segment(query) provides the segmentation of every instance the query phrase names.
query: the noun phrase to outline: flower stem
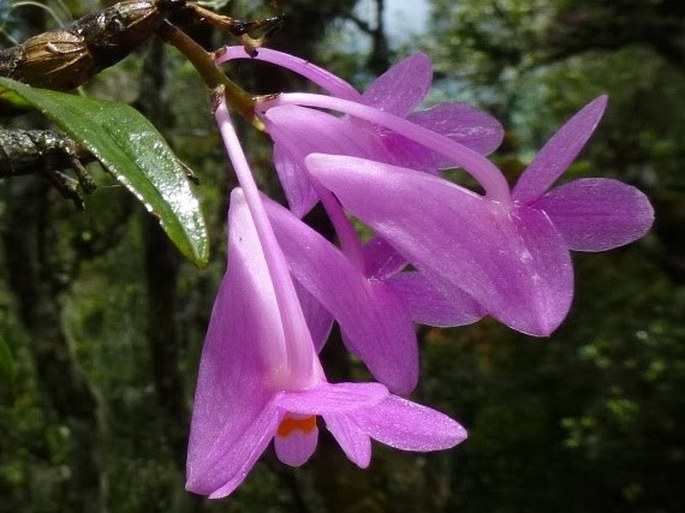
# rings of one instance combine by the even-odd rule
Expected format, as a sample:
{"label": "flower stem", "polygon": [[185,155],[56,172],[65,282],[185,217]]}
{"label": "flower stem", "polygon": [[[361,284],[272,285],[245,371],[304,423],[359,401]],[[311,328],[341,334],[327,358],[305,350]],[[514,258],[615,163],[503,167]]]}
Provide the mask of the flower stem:
{"label": "flower stem", "polygon": [[179,50],[191,63],[198,72],[205,83],[211,90],[215,90],[218,86],[223,86],[225,99],[244,119],[258,129],[263,130],[263,123],[256,117],[254,108],[258,97],[251,95],[236,84],[217,68],[213,55],[205,50],[185,33],[166,21],[160,28],[158,33],[165,41]]}

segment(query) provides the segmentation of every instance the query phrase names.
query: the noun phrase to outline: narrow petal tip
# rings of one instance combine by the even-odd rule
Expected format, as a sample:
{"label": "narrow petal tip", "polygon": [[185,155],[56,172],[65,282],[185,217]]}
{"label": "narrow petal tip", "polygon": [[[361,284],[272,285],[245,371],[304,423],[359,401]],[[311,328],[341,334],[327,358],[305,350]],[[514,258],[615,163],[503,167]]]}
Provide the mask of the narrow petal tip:
{"label": "narrow petal tip", "polygon": [[371,105],[381,110],[401,116],[406,116],[418,106],[428,92],[432,81],[433,72],[431,59],[424,53],[415,53],[399,62],[374,81],[363,94],[363,100],[367,105]]}
{"label": "narrow petal tip", "polygon": [[604,113],[608,100],[608,96],[603,95],[596,98],[585,106],[579,111],[558,130],[554,133],[538,153],[519,179],[512,192],[512,196],[519,204],[528,204],[540,198],[545,192],[568,168],[577,157],[597,127]]}
{"label": "narrow petal tip", "polygon": [[427,407],[396,396],[390,396],[386,400],[372,408],[361,410],[354,412],[355,421],[369,436],[382,443],[401,450],[421,452],[427,452],[452,448],[466,439],[468,435],[466,430],[461,424],[442,413]]}

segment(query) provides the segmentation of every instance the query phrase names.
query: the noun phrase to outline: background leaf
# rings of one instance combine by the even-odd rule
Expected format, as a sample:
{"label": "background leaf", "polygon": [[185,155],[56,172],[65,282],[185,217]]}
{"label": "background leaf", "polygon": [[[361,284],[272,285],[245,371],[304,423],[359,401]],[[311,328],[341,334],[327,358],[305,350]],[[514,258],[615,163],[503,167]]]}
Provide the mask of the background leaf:
{"label": "background leaf", "polygon": [[[69,94],[33,88],[11,79],[0,78],[0,87],[13,92],[49,119],[75,140],[92,152],[115,178],[132,192],[159,221],[169,237],[184,255],[199,267],[205,266],[208,260],[209,248],[207,230],[198,202],[188,182],[185,169],[153,125],[141,114],[130,106],[121,103],[92,99]],[[12,104],[14,96],[1,92],[0,96]]]}

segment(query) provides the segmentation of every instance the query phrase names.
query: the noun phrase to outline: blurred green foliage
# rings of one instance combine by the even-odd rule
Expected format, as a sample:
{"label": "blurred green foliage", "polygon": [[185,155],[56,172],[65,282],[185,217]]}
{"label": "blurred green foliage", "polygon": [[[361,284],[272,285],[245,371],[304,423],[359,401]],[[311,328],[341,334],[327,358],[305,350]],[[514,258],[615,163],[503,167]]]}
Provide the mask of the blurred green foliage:
{"label": "blurred green foliage", "polygon": [[[12,352],[14,374],[11,398],[0,405],[0,512],[141,511],[409,513],[434,512],[676,513],[684,510],[685,324],[685,181],[685,12],[679,0],[617,0],[613,2],[546,0],[431,1],[433,16],[428,32],[406,47],[385,49],[373,39],[374,19],[365,27],[355,22],[354,2],[293,0],[281,3],[290,16],[271,44],[325,64],[362,85],[373,75],[368,66],[421,48],[435,58],[436,78],[430,101],[467,100],[495,114],[508,129],[504,145],[493,157],[514,181],[534,153],[566,118],[599,93],[611,95],[607,116],[568,176],[614,176],[643,188],[653,200],[657,215],[655,229],[642,241],[606,254],[575,254],[576,294],[569,319],[550,339],[535,339],[511,332],[488,318],[470,327],[451,330],[422,328],[422,379],[414,397],[463,421],[471,438],[452,451],[418,456],[375,445],[371,468],[363,472],[349,463],[324,429],[315,458],[302,469],[283,468],[268,451],[232,499],[215,502],[195,498],[183,491],[183,453],[198,357],[218,280],[224,271],[226,198],[232,179],[209,114],[207,94],[189,66],[172,50],[162,60],[165,77],[158,96],[165,114],[152,120],[180,155],[199,174],[201,204],[209,224],[213,257],[207,269],[198,272],[153,234],[142,210],[121,188],[93,167],[101,187],[79,214],[34,176],[0,182],[0,334]],[[99,76],[86,89],[89,94],[140,102],[149,47]],[[298,88],[294,78],[243,62],[226,70],[247,89],[262,92]],[[262,186],[279,196],[264,137],[244,129],[249,154]],[[360,377],[366,372],[333,340],[322,353],[331,378]],[[51,22],[46,14],[25,7],[2,19],[16,37]],[[246,19],[266,13],[263,4],[233,1],[230,12]],[[220,34],[199,31],[195,36],[214,48],[223,40]],[[338,43],[356,38],[371,43],[351,53]],[[72,6],[79,14],[95,5]]]}
{"label": "blurred green foliage", "polygon": [[11,352],[8,347],[1,334],[0,335],[0,402],[12,393],[11,392],[14,377],[13,364],[13,360]]}

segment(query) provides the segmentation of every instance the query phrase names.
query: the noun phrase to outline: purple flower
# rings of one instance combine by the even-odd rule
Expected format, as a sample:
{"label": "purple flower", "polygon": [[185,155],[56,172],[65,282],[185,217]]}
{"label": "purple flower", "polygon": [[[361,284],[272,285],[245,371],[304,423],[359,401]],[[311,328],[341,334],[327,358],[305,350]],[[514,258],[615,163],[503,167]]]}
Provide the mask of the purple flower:
{"label": "purple flower", "polygon": [[[249,56],[242,47],[227,47],[217,55],[218,63],[240,58],[252,58],[273,63],[286,68],[307,78],[336,97],[360,103],[411,121],[484,154],[491,152],[501,144],[503,130],[499,122],[489,115],[464,104],[444,102],[424,111],[415,111],[428,92],[432,81],[432,64],[429,57],[419,52],[402,60],[373,82],[362,95],[349,84],[327,71],[299,58],[265,48],[259,49],[256,57]],[[394,132],[350,117],[338,118],[328,115],[328,122],[335,127],[335,135],[327,129],[311,131],[312,112],[304,112],[292,118],[286,113],[277,119],[266,115],[267,130],[274,141],[274,162],[291,210],[300,217],[307,213],[319,199],[303,166],[303,157],[312,152],[358,156],[433,173],[452,164],[441,155]],[[323,113],[318,113],[319,122],[325,123]]]}
{"label": "purple flower", "polygon": [[[573,292],[573,276],[569,250],[602,251],[632,242],[646,233],[653,222],[653,210],[646,196],[635,188],[615,180],[598,178],[576,180],[548,191],[550,186],[570,165],[592,134],[604,111],[607,99],[603,95],[584,107],[550,139],[523,174],[510,197],[502,189],[500,179],[487,168],[488,163],[472,159],[464,167],[475,175],[492,178],[486,185],[487,196],[481,196],[438,177],[408,169],[350,156],[314,154],[306,157],[306,167],[319,183],[331,191],[348,210],[371,227],[448,296],[462,292],[468,293],[492,315],[512,328],[536,336],[547,336],[561,323],[570,308]],[[418,137],[411,126],[402,134],[411,138]]]}
{"label": "purple flower", "polygon": [[232,193],[229,215],[229,267],[216,298],[201,360],[192,421],[187,464],[187,490],[217,498],[228,495],[240,484],[273,438],[278,459],[296,467],[306,462],[315,450],[318,432],[317,417],[321,417],[350,460],[364,469],[370,463],[371,438],[400,449],[416,451],[430,451],[451,447],[465,439],[466,433],[461,426],[441,413],[390,394],[383,385],[372,383],[328,384],[316,356],[306,324],[301,313],[293,319],[292,314],[300,309],[294,289],[280,290],[274,281],[253,219],[241,190]]}
{"label": "purple flower", "polygon": [[216,298],[201,359],[192,420],[187,463],[187,490],[215,498],[223,497],[236,490],[273,438],[277,457],[284,463],[295,466],[304,464],[316,449],[319,415],[350,460],[362,468],[370,463],[372,438],[399,449],[417,451],[430,451],[451,447],[464,440],[467,434],[460,425],[442,413],[390,394],[385,386],[374,383],[328,383],[316,354],[302,309],[285,261],[229,119],[225,103],[221,103],[215,113],[242,189],[232,192],[229,214],[228,269]]}

